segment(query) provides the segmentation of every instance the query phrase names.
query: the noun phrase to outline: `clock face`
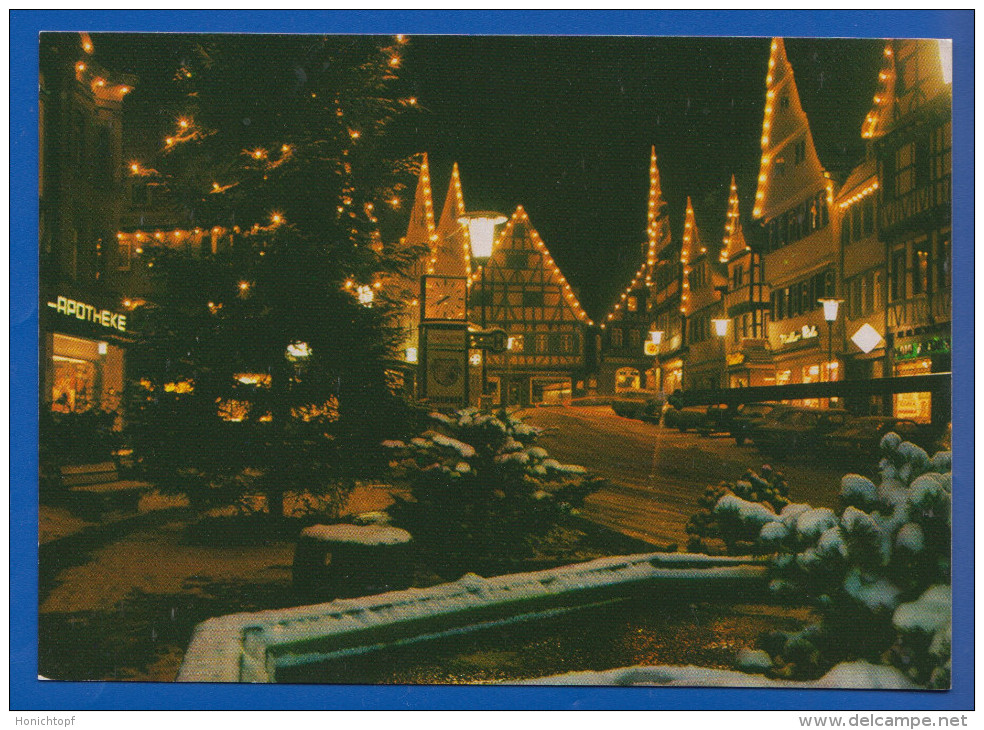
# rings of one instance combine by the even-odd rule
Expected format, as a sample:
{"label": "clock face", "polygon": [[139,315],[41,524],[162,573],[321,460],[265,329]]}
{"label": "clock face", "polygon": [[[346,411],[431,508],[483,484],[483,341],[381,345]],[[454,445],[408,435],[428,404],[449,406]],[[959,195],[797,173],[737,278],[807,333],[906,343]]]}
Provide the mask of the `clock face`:
{"label": "clock face", "polygon": [[425,280],[424,301],[424,319],[431,320],[466,320],[466,282],[465,278],[453,277],[427,276]]}

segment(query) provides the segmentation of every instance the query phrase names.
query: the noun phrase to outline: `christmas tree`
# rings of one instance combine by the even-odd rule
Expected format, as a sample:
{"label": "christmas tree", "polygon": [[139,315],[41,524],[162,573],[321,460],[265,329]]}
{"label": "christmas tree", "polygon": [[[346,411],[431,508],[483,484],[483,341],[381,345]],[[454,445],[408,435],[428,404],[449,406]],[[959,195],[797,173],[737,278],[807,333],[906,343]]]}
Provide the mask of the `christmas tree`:
{"label": "christmas tree", "polygon": [[148,303],[133,313],[142,342],[131,358],[131,372],[137,374],[129,416],[139,454],[154,479],[193,489],[200,487],[256,488],[266,494],[271,514],[282,514],[284,491],[323,491],[345,479],[370,473],[378,459],[377,443],[400,430],[400,417],[410,412],[401,399],[393,317],[399,304],[386,300],[382,278],[405,267],[420,252],[383,244],[385,216],[398,217],[404,183],[414,171],[414,160],[399,158],[391,130],[402,113],[416,109],[416,99],[401,94],[400,70],[405,37],[220,36],[199,38],[190,57],[175,70],[173,104],[165,112],[169,124],[156,159],[132,163],[131,170],[167,190],[172,205],[190,232],[170,231],[172,238],[199,233],[194,249],[154,235],[140,252],[153,284]]}

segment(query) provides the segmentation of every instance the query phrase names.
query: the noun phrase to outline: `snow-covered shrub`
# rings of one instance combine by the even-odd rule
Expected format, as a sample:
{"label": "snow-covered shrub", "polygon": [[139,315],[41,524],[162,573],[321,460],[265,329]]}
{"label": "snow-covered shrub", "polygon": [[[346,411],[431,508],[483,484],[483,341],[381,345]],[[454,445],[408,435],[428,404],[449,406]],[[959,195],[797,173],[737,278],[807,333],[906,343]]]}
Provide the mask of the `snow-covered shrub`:
{"label": "snow-covered shrub", "polygon": [[[772,676],[814,679],[838,662],[861,659],[893,664],[919,683],[935,687],[949,686],[950,606],[951,455],[943,451],[930,458],[924,450],[891,432],[881,440],[880,484],[853,473],[841,479],[841,512],[789,503],[777,515],[766,503],[745,501],[735,494],[722,494],[711,509],[729,549],[747,546],[747,553],[772,553],[770,591],[785,601],[813,604],[822,619],[820,623],[794,635],[774,634],[763,638],[761,647],[773,657]],[[729,542],[723,531],[726,524],[730,536],[740,535],[743,540]],[[757,536],[749,546],[745,540],[752,530]]]}
{"label": "snow-covered shrub", "polygon": [[602,480],[590,477],[582,466],[561,464],[535,443],[540,430],[504,412],[493,414],[471,408],[449,413],[431,413],[432,428],[407,441],[384,441],[383,446],[389,449],[395,481],[408,487],[410,499],[399,499],[391,509],[396,523],[408,529],[419,544],[451,558],[457,556],[463,568],[473,557],[499,553],[522,554],[530,535],[545,533],[561,515],[578,509],[586,496],[600,487]]}
{"label": "snow-covered shrub", "polygon": [[689,552],[716,552],[713,541],[720,540],[729,554],[745,554],[756,551],[760,531],[765,525],[777,520],[777,513],[788,505],[788,487],[782,474],[765,465],[758,473],[749,470],[737,482],[722,482],[719,486],[707,488],[698,503],[701,509],[691,517],[685,529],[689,536],[688,547]]}

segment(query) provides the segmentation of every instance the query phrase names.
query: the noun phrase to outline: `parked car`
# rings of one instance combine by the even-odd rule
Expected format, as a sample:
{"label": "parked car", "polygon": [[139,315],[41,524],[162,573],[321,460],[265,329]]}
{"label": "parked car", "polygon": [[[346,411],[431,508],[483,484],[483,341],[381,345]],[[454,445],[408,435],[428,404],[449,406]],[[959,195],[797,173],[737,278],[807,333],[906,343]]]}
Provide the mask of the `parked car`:
{"label": "parked car", "polygon": [[757,426],[787,410],[790,406],[779,403],[747,403],[739,406],[730,420],[730,433],[735,439],[737,445],[742,445],[749,438],[751,433]]}
{"label": "parked car", "polygon": [[718,404],[709,406],[706,411],[703,421],[697,428],[698,433],[704,436],[709,436],[715,433],[731,433],[733,420],[738,411],[734,406],[730,406]]}
{"label": "parked car", "polygon": [[659,423],[664,400],[659,396],[655,396],[650,392],[625,392],[609,400],[610,405],[616,414],[623,417],[637,419],[654,423]]}
{"label": "parked car", "polygon": [[843,426],[829,433],[825,438],[826,445],[837,455],[867,458],[877,460],[879,445],[883,436],[890,432],[894,432],[904,439],[932,452],[939,435],[939,429],[907,419],[885,416],[867,416],[853,419]]}
{"label": "parked car", "polygon": [[680,409],[672,408],[667,410],[664,416],[664,425],[669,428],[676,428],[681,432],[693,429],[698,429],[704,422],[706,418],[707,407],[701,406],[691,406]]}
{"label": "parked car", "polygon": [[797,451],[803,454],[818,450],[823,444],[824,436],[846,425],[852,417],[845,409],[828,409],[824,410],[801,407],[791,407],[782,412],[774,419],[770,418],[753,430],[751,435],[756,447],[765,452],[779,455]]}

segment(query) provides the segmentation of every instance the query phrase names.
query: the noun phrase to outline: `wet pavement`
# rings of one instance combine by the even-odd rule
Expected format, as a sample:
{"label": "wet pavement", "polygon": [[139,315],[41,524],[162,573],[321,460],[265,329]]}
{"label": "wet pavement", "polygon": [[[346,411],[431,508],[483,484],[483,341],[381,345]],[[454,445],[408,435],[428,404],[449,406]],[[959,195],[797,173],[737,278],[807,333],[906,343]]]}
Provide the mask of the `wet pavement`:
{"label": "wet pavement", "polygon": [[739,447],[730,436],[704,437],[618,416],[607,406],[584,407],[544,407],[522,411],[517,414],[532,424],[547,430],[538,443],[560,462],[579,464],[608,479],[611,486],[589,496],[581,513],[595,522],[633,537],[659,544],[677,543],[682,549],[686,544],[685,522],[698,510],[698,500],[706,488],[726,480],[736,481],[749,468],[757,470],[766,462],[786,475],[792,501],[834,508],[837,504],[840,480],[846,470],[838,465],[826,464],[818,454],[798,454],[790,458],[778,460],[761,455],[750,443]]}

